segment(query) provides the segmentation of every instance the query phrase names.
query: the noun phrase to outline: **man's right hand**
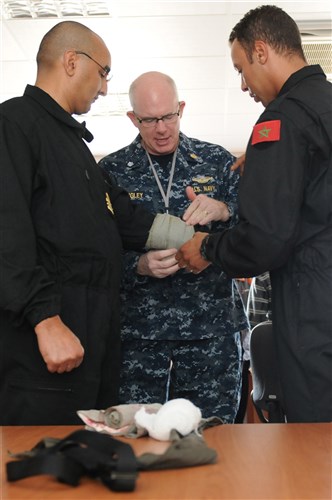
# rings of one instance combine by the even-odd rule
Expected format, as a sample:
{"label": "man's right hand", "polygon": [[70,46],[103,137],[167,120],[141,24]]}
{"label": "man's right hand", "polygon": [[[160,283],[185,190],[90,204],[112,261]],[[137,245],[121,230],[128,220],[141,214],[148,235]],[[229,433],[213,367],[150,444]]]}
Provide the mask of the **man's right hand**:
{"label": "man's right hand", "polygon": [[59,373],[69,372],[76,368],[82,363],[84,355],[84,350],[79,340],[76,336],[62,321],[59,316],[53,316],[42,321],[35,326],[35,332],[37,336],[38,346],[41,354],[47,366],[47,369],[52,373],[56,372]]}
{"label": "man's right hand", "polygon": [[193,238],[185,243],[181,247],[177,252],[176,257],[177,262],[178,260],[179,267],[184,269],[195,274],[199,273],[208,267],[212,263],[203,258],[200,252],[202,242],[205,237],[208,236],[208,233],[196,232]]}
{"label": "man's right hand", "polygon": [[175,257],[177,251],[176,247],[171,249],[161,250],[153,250],[149,251],[141,256],[138,262],[137,267],[137,273],[144,276],[148,276],[158,278],[164,278],[168,276],[173,274],[179,270],[179,267]]}
{"label": "man's right hand", "polygon": [[242,175],[244,171],[245,165],[245,161],[246,155],[244,154],[242,154],[234,163],[231,167],[231,171],[234,171],[240,168],[240,175]]}

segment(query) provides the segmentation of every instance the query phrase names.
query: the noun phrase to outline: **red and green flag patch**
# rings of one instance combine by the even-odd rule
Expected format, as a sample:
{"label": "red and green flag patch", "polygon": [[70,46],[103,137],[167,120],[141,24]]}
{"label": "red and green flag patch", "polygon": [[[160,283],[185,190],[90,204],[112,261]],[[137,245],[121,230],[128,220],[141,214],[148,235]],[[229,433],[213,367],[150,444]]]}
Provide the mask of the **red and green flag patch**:
{"label": "red and green flag patch", "polygon": [[279,141],[280,139],[280,134],[281,120],[270,120],[272,121],[261,122],[254,126],[251,143],[252,146],[258,143],[264,142]]}

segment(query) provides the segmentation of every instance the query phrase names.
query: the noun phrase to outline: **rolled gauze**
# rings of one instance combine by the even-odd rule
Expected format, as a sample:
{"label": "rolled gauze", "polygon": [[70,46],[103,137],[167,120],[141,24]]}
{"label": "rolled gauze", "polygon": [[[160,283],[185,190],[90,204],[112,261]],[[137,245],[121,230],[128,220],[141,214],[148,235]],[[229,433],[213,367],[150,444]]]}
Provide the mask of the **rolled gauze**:
{"label": "rolled gauze", "polygon": [[166,441],[170,439],[170,434],[173,429],[177,431],[184,436],[197,429],[202,417],[201,410],[188,400],[182,398],[178,398],[169,401],[162,406],[156,414],[148,414],[143,407],[135,414],[135,420],[136,424],[146,429],[152,438],[162,441]]}
{"label": "rolled gauze", "polygon": [[184,221],[178,217],[173,216],[169,214],[157,214],[151,227],[145,247],[149,249],[156,249],[179,248],[187,241],[192,238],[195,232],[193,226],[186,225]]}

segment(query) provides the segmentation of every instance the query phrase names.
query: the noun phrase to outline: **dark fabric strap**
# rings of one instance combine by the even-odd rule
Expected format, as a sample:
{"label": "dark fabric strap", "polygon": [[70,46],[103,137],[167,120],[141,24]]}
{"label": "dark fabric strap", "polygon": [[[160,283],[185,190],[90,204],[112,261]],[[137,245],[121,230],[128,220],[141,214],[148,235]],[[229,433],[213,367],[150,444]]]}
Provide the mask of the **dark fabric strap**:
{"label": "dark fabric strap", "polygon": [[133,491],[137,476],[137,462],[131,446],[106,435],[84,430],[74,432],[50,447],[43,447],[40,442],[32,451],[32,457],[7,463],[7,480],[13,481],[27,477],[43,474],[49,474],[54,476],[61,482],[74,486],[79,484],[80,478],[84,475],[100,479],[108,488],[117,491]]}
{"label": "dark fabric strap", "polygon": [[77,486],[80,478],[84,473],[82,467],[68,459],[64,455],[56,454],[48,454],[25,459],[19,461],[7,463],[7,477],[8,481],[14,481],[33,476],[42,474],[55,476],[59,481],[72,486]]}

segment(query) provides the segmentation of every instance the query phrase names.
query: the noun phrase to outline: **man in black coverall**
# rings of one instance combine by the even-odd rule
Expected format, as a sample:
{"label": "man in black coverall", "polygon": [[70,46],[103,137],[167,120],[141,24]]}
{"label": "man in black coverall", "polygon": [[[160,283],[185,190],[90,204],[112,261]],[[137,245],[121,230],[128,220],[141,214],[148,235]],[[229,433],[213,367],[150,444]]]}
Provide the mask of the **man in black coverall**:
{"label": "man in black coverall", "polygon": [[[332,191],[332,85],[327,80],[320,66],[308,66],[302,50],[300,33],[293,19],[279,8],[269,5],[252,10],[237,24],[230,35],[231,53],[234,66],[241,76],[241,88],[266,107],[255,126],[247,147],[245,167],[239,190],[240,224],[229,230],[208,236],[198,232],[191,241],[184,244],[177,254],[179,265],[198,273],[212,262],[218,264],[230,276],[256,276],[270,269],[272,288],[272,317],[286,414],[288,422],[315,422],[332,420]],[[195,211],[200,209],[193,203],[184,216],[187,223],[195,223]]]}
{"label": "man in black coverall", "polygon": [[80,409],[104,408],[117,402],[120,339],[119,332],[119,285],[121,273],[122,247],[134,250],[144,247],[155,216],[132,204],[125,190],[106,185],[101,172],[85,142],[94,139],[89,131],[70,115],[86,113],[98,96],[106,94],[111,61],[110,53],[101,38],[79,22],[66,21],[56,25],[43,38],[37,56],[37,78],[35,86],[27,86],[23,97],[12,99],[0,105],[0,144],[1,152],[0,214],[0,425],[36,425],[81,423],[75,412]]}

